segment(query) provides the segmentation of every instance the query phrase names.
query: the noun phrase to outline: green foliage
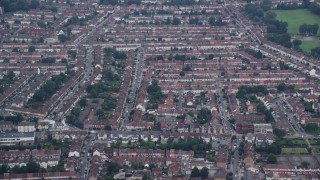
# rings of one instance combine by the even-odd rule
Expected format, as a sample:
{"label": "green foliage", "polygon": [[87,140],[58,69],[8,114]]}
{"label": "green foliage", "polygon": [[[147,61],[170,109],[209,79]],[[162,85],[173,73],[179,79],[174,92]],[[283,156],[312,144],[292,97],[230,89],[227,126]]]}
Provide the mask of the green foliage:
{"label": "green foliage", "polygon": [[78,105],[73,108],[68,116],[66,116],[66,122],[69,124],[71,124],[81,129],[84,127],[83,124],[84,123],[80,121],[80,114],[82,111],[82,110]]}
{"label": "green foliage", "polygon": [[262,11],[266,11],[265,12],[271,9],[272,5],[272,1],[270,0],[263,0],[260,5],[260,7],[264,10]]}
{"label": "green foliage", "polygon": [[282,83],[277,86],[277,90],[282,92],[285,91],[294,91],[295,90],[295,86],[293,85],[289,85],[289,86],[284,83]]}
{"label": "green foliage", "polygon": [[41,106],[42,103],[47,100],[51,98],[53,94],[54,94],[62,87],[63,83],[67,81],[69,77],[62,73],[58,74],[60,75],[53,75],[50,80],[49,80],[37,90],[34,93],[34,94],[31,99],[30,99],[25,103],[25,107],[33,108],[35,109]]}
{"label": "green foliage", "polygon": [[286,131],[281,129],[275,128],[274,128],[273,132],[277,137],[281,139],[282,138],[286,135]]}
{"label": "green foliage", "polygon": [[167,3],[168,5],[179,6],[187,6],[199,4],[204,4],[207,2],[203,0],[196,1],[198,0],[172,0]]}
{"label": "green foliage", "polygon": [[47,58],[42,58],[40,62],[43,63],[55,63],[56,61],[57,60],[53,57],[45,57]]}
{"label": "green foliage", "polygon": [[100,0],[101,5],[102,4],[111,5],[117,5],[122,3],[122,2],[129,5],[133,4],[137,4],[137,5],[141,4],[141,0],[127,0],[123,1],[113,0]]}
{"label": "green foliage", "polygon": [[117,60],[124,59],[128,58],[127,57],[127,54],[126,53],[122,51],[118,51],[114,48],[105,48],[104,51],[104,58],[107,59],[113,58]]}
{"label": "green foliage", "polygon": [[306,132],[312,134],[319,134],[320,130],[319,126],[317,124],[313,123],[308,123],[305,128]]}
{"label": "green foliage", "polygon": [[192,71],[191,66],[188,64],[183,67],[183,71]]}
{"label": "green foliage", "polygon": [[314,13],[320,15],[320,5],[315,2],[314,2],[310,3],[311,4],[307,7]]}
{"label": "green foliage", "polygon": [[69,37],[63,34],[59,34],[58,37],[59,42],[63,43],[69,40]]}
{"label": "green foliage", "polygon": [[272,41],[285,47],[290,48],[292,47],[291,39],[291,35],[287,33],[282,33],[284,34],[270,34],[266,36],[268,40]]}
{"label": "green foliage", "polygon": [[191,176],[191,178],[195,177],[199,177],[200,176],[200,172],[198,168],[196,167],[194,167],[191,172],[190,178]]}
{"label": "green foliage", "polygon": [[180,19],[175,17],[174,19],[173,17],[172,24],[173,25],[180,25],[181,24],[181,20]]}
{"label": "green foliage", "polygon": [[8,73],[4,74],[2,79],[0,79],[0,93],[3,93],[6,88],[10,85],[14,83],[16,80],[16,76],[13,71],[9,71]]}
{"label": "green foliage", "polygon": [[196,157],[198,156],[203,158],[206,153],[207,150],[208,152],[211,148],[211,144],[209,143],[204,142],[202,139],[189,137],[185,139],[179,139],[177,142],[173,142],[173,139],[171,138],[170,137],[166,144],[161,144],[160,147],[162,149],[174,149],[179,150],[179,149],[187,151],[192,150],[194,151]]}
{"label": "green foliage", "polygon": [[68,52],[68,57],[72,59],[75,59],[77,55],[77,51],[75,50],[68,50],[67,54]]}
{"label": "green foliage", "polygon": [[260,4],[252,4],[250,3],[246,5],[244,9],[245,11],[252,20],[258,22],[264,21],[265,22],[267,26],[267,30],[269,34],[266,36],[268,40],[272,41],[283,46],[290,48],[292,47],[291,38],[290,34],[287,33],[288,23],[279,21],[275,19],[276,15],[272,12],[266,12],[271,9],[271,4],[272,4],[270,0],[262,0],[264,1]]}
{"label": "green foliage", "polygon": [[41,20],[37,22],[38,27],[42,28],[46,28],[47,26],[45,22]]}
{"label": "green foliage", "polygon": [[143,170],[144,168],[144,164],[141,162],[134,162],[133,164],[132,162],[132,167],[131,165],[132,169],[137,170]]}
{"label": "green foliage", "polygon": [[13,173],[32,173],[45,172],[45,169],[41,168],[39,164],[35,162],[31,161],[32,162],[28,162],[26,166],[20,166],[22,167],[16,166],[14,166],[10,171]]}
{"label": "green foliage", "polygon": [[227,25],[227,22],[223,22],[221,17],[220,16],[217,20],[215,17],[210,17],[209,20],[209,24],[212,26],[222,26]]}
{"label": "green foliage", "polygon": [[280,70],[288,70],[289,68],[289,66],[285,63],[281,61],[280,60],[279,67],[280,65]]}
{"label": "green foliage", "polygon": [[275,155],[273,154],[269,154],[267,159],[267,163],[270,164],[277,164],[277,160]]}
{"label": "green foliage", "polygon": [[65,171],[63,162],[61,161],[59,161],[58,165],[54,166],[49,166],[47,169],[48,172],[64,172]]}
{"label": "green foliage", "polygon": [[260,21],[261,17],[262,19],[264,15],[264,12],[262,8],[261,8],[259,4],[253,4],[249,3],[245,6],[244,10],[249,16],[252,20],[256,21]]}
{"label": "green foliage", "polygon": [[115,174],[119,172],[119,170],[123,167],[115,162],[107,162],[107,176],[111,176],[111,177]]}
{"label": "green foliage", "polygon": [[20,52],[20,49],[16,47],[15,46],[12,50],[12,52]]}
{"label": "green foliage", "polygon": [[257,86],[240,86],[236,95],[238,97],[236,98],[242,99],[240,98],[245,98],[245,96],[249,94],[253,94],[260,93],[266,95],[269,93],[266,87],[261,85]]}
{"label": "green foliage", "polygon": [[73,16],[69,19],[68,20],[64,25],[66,27],[68,27],[70,25],[79,24],[81,26],[85,25],[87,21],[88,21],[94,18],[95,14],[90,14],[92,15],[87,15],[83,18],[79,18],[78,16]]}
{"label": "green foliage", "polygon": [[271,153],[276,155],[281,154],[281,146],[282,148],[281,144],[278,143],[280,142],[276,142],[270,145],[261,146],[257,146],[255,150],[256,150],[256,152],[260,153],[271,154]]}
{"label": "green foliage", "polygon": [[85,98],[81,98],[79,102],[80,107],[84,108],[85,107],[87,106],[87,99]]}
{"label": "green foliage", "polygon": [[0,167],[0,174],[8,173],[8,166],[4,164]]}
{"label": "green foliage", "polygon": [[4,11],[7,12],[24,11],[26,11],[30,9],[35,9],[40,6],[38,0],[27,1],[23,0],[0,0],[0,6],[4,7]]}
{"label": "green foliage", "polygon": [[35,52],[36,49],[35,46],[29,46],[28,48],[28,52]]}
{"label": "green foliage", "polygon": [[313,56],[315,58],[320,59],[320,47],[316,47],[316,48],[311,49],[311,56]]}
{"label": "green foliage", "polygon": [[207,178],[208,178],[209,172],[208,168],[207,167],[203,167],[200,171],[200,177],[204,179]]}
{"label": "green foliage", "polygon": [[305,35],[313,35],[313,36],[317,35],[318,29],[319,29],[319,25],[317,24],[312,24],[314,25],[310,24],[311,25],[307,24],[302,24],[299,28],[299,33]]}
{"label": "green foliage", "polygon": [[247,47],[244,51],[258,59],[264,58],[265,57],[260,51],[256,51],[252,49],[248,48]]}
{"label": "green foliage", "polygon": [[200,25],[202,25],[202,22],[198,19],[200,18],[195,17],[197,18],[190,18],[189,20],[189,24]]}
{"label": "green foliage", "polygon": [[203,108],[198,112],[197,117],[197,122],[200,124],[205,124],[209,122],[211,120],[212,116],[211,112],[210,110],[206,108]]}
{"label": "green foliage", "polygon": [[157,108],[159,103],[165,98],[165,95],[162,93],[161,88],[158,84],[158,82],[156,81],[152,81],[152,84],[147,87],[147,91],[149,95],[149,102],[148,107],[151,109],[155,109]]}
{"label": "green foliage", "polygon": [[302,99],[303,105],[304,103],[305,111],[312,113],[315,113],[315,110],[313,108],[313,102],[309,102]]}
{"label": "green foliage", "polygon": [[119,92],[121,84],[121,79],[119,75],[114,73],[109,69],[103,69],[102,74],[102,78],[98,83],[91,85],[88,86],[86,90],[88,98],[101,98],[104,100],[101,106],[101,107],[102,108],[97,110],[96,115],[98,116],[99,120],[106,119],[110,118],[112,116],[111,114],[111,110],[113,110],[116,106],[117,99],[113,96],[112,97],[112,93],[116,93]]}

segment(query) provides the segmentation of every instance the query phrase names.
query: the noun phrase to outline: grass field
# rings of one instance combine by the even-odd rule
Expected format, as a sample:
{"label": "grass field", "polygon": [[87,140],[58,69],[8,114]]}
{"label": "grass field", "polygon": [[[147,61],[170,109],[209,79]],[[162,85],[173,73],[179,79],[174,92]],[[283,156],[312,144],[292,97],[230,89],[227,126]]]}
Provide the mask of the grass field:
{"label": "grass field", "polygon": [[[274,10],[274,13],[275,11],[277,15],[276,19],[287,22],[288,24],[288,32],[292,34],[298,34],[300,25],[305,24],[319,24],[320,27],[320,16],[317,15],[313,13],[306,9],[298,9],[296,10]],[[317,35],[320,36],[320,31],[318,31]]]}
{"label": "grass field", "polygon": [[302,45],[301,43],[300,47],[304,52],[311,53],[311,49],[316,48],[314,47],[319,47],[320,45],[320,40],[315,40],[313,41],[302,41]]}
{"label": "grass field", "polygon": [[282,148],[281,153],[282,154],[308,154],[308,150],[305,148]]}
{"label": "grass field", "polygon": [[320,152],[320,148],[312,148],[312,153],[315,154],[319,154]]}

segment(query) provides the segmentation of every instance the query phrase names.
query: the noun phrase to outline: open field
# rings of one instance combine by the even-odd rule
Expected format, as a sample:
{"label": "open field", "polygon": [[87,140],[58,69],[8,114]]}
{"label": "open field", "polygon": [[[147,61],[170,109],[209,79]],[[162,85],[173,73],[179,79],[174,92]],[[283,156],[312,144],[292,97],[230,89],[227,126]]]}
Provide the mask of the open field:
{"label": "open field", "polygon": [[311,53],[311,49],[316,48],[314,47],[319,47],[320,45],[320,40],[315,40],[313,41],[302,41],[302,45],[301,43],[300,47],[304,52]]}
{"label": "open field", "polygon": [[290,165],[297,166],[301,165],[301,162],[305,161],[310,163],[310,167],[313,168],[318,168],[320,166],[319,159],[320,161],[320,156],[318,155],[278,155],[277,158],[278,164]]}
{"label": "open field", "polygon": [[312,148],[312,153],[315,154],[319,154],[320,152],[320,148]]}
{"label": "open field", "polygon": [[[306,9],[298,9],[296,10],[274,10],[274,13],[275,11],[277,15],[276,19],[287,22],[288,24],[288,32],[292,34],[298,34],[300,25],[305,24],[319,24],[320,26],[320,16],[317,15],[313,13]],[[320,31],[318,31],[317,35],[320,36]]]}
{"label": "open field", "polygon": [[282,148],[281,153],[282,154],[307,154],[308,152],[309,151],[305,148]]}

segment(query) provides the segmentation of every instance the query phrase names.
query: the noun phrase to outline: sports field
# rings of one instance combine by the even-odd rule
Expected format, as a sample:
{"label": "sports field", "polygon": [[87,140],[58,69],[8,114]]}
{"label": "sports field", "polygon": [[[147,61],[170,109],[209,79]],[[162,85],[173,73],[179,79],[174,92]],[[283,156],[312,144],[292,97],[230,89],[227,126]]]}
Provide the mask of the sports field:
{"label": "sports field", "polygon": [[[288,24],[288,32],[292,34],[298,34],[300,25],[305,24],[319,24],[320,27],[320,16],[317,15],[313,13],[306,9],[298,9],[296,10],[274,10],[274,11],[277,15],[276,19],[287,22]],[[317,35],[320,36],[320,31],[318,31]]]}

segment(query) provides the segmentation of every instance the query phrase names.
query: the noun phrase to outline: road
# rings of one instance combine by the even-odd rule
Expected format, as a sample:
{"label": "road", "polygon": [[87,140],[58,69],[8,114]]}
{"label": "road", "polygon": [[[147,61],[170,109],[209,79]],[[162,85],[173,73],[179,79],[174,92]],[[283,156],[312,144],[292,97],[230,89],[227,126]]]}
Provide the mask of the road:
{"label": "road", "polygon": [[94,51],[92,47],[88,47],[86,51],[86,59],[84,69],[85,69],[84,74],[85,75],[80,78],[80,81],[76,82],[76,83],[71,90],[70,88],[69,91],[67,93],[53,109],[49,114],[48,117],[48,119],[56,119],[57,116],[64,104],[65,103],[74,96],[75,93],[80,89],[79,87],[84,84],[85,84],[85,82],[89,80],[89,79],[92,74],[93,68],[92,64],[94,61],[93,51]]}
{"label": "road", "polygon": [[214,81],[215,89],[216,91],[217,101],[220,117],[221,118],[225,133],[234,134],[233,129],[229,121],[230,115],[228,111],[228,105],[226,99],[224,98],[224,94],[222,90],[222,85],[220,81],[220,76],[217,76]]}
{"label": "road", "polygon": [[78,177],[80,177],[80,179],[88,179],[88,172],[90,168],[90,162],[92,158],[92,153],[89,151],[91,151],[94,144],[94,142],[97,138],[97,134],[95,133],[90,133],[86,138],[83,143],[81,151],[81,156],[79,161],[78,164],[79,171],[78,172]]}
{"label": "road", "polygon": [[242,179],[239,176],[239,166],[241,162],[242,159],[240,155],[239,154],[239,146],[242,140],[242,136],[240,135],[236,136],[236,139],[233,140],[232,145],[233,146],[232,149],[234,150],[234,154],[231,156],[231,160],[230,169],[233,174],[233,180]]}
{"label": "road", "polygon": [[306,134],[304,130],[300,124],[299,125],[299,120],[296,118],[294,114],[288,106],[285,100],[286,99],[277,98],[276,97],[275,102],[277,106],[285,115],[287,119],[291,125],[296,134],[301,137],[305,136]]}
{"label": "road", "polygon": [[135,109],[135,102],[137,97],[137,93],[141,85],[143,77],[144,56],[144,49],[145,48],[141,47],[139,48],[138,49],[137,56],[136,60],[135,69],[133,80],[131,84],[130,90],[128,95],[126,103],[122,112],[122,116],[120,124],[120,130],[125,130],[125,127],[126,125],[129,121],[129,116],[131,111]]}

